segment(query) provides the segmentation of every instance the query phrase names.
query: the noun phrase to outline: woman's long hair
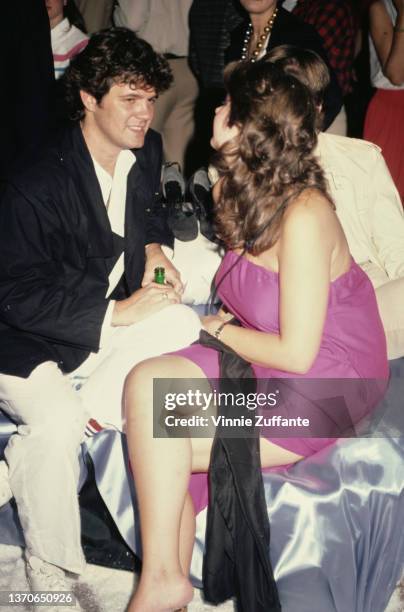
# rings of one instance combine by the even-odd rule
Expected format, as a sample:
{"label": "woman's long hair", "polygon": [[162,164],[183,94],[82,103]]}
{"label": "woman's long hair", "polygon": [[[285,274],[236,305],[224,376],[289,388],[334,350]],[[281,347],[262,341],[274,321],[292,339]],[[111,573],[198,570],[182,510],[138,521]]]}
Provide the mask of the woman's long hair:
{"label": "woman's long hair", "polygon": [[64,8],[64,17],[68,19],[71,25],[73,25],[78,28],[85,33],[87,33],[87,31],[84,20],[78,8],[73,0],[68,0]]}
{"label": "woman's long hair", "polygon": [[257,256],[272,246],[278,239],[283,214],[288,204],[307,188],[317,188],[332,202],[327,192],[325,178],[313,152],[317,142],[315,103],[308,89],[294,77],[286,74],[278,66],[265,62],[259,61],[254,63],[241,62],[229,66],[225,73],[226,86],[231,102],[229,125],[239,125],[240,134],[219,149],[215,163],[222,177],[220,193],[216,208],[216,227],[218,235],[228,249],[241,248]]}

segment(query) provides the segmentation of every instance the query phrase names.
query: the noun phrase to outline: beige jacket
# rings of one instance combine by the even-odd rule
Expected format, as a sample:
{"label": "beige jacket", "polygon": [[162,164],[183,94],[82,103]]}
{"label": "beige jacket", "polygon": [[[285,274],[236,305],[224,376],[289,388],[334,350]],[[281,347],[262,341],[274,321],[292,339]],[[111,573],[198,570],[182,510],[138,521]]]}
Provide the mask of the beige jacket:
{"label": "beige jacket", "polygon": [[378,146],[366,141],[329,134],[320,133],[317,151],[328,182],[330,192],[335,202],[338,216],[345,232],[351,253],[356,262],[364,266],[370,262],[383,270],[390,279],[404,277],[404,215],[400,198]]}

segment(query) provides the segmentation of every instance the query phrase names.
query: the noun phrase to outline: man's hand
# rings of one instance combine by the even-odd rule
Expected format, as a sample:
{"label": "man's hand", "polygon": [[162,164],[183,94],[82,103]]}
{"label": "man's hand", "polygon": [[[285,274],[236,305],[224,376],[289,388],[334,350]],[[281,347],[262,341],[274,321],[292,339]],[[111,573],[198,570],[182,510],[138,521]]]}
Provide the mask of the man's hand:
{"label": "man's hand", "polygon": [[127,326],[138,322],[159,311],[172,304],[180,303],[180,297],[173,287],[166,285],[161,285],[153,282],[136,291],[127,299],[116,301],[111,322],[112,326]]}
{"label": "man's hand", "polygon": [[167,283],[172,286],[178,295],[182,295],[184,289],[181,280],[179,271],[175,268],[168,258],[164,254],[159,244],[154,243],[146,246],[146,258],[145,271],[142,282],[142,287],[145,287],[154,281],[154,269],[157,267],[164,267],[165,271],[165,278]]}

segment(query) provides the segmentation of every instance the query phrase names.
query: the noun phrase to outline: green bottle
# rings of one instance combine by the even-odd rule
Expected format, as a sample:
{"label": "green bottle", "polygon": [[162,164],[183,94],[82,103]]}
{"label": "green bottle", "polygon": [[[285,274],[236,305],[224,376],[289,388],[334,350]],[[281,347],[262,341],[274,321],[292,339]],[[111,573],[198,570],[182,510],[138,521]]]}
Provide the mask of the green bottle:
{"label": "green bottle", "polygon": [[165,271],[164,267],[156,267],[154,270],[154,282],[155,282],[159,284],[165,284]]}

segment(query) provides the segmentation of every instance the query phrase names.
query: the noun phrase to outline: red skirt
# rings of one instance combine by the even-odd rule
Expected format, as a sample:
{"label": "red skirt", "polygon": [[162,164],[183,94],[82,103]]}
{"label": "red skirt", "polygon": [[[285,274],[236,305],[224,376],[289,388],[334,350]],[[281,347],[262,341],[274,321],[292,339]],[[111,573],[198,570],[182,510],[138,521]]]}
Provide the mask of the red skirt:
{"label": "red skirt", "polygon": [[364,130],[364,138],[378,145],[381,149],[386,162],[400,195],[404,206],[404,90],[387,90],[379,89],[370,102],[366,116]]}

